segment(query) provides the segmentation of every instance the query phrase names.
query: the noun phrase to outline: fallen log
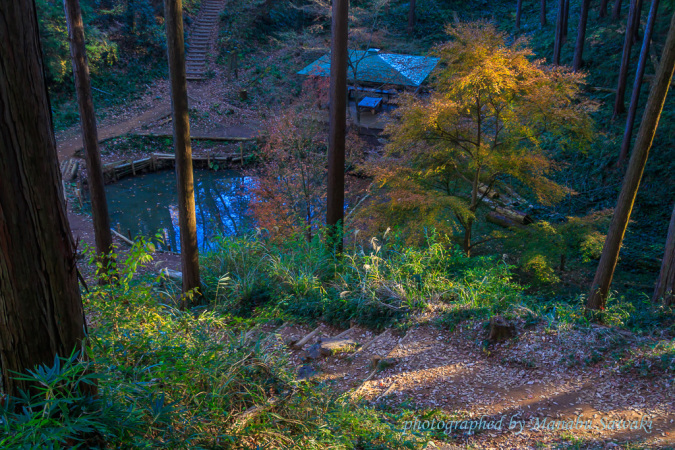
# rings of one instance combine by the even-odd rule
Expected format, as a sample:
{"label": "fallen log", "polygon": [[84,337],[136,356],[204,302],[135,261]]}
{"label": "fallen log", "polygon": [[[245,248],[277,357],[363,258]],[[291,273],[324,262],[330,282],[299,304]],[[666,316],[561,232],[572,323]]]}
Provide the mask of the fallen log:
{"label": "fallen log", "polygon": [[483,195],[487,198],[492,199],[499,198],[500,194],[495,190],[494,186],[489,186],[482,183],[479,183],[478,187],[478,191],[481,196],[483,196]]}
{"label": "fallen log", "polygon": [[319,326],[314,330],[303,338],[298,342],[293,345],[296,349],[300,349],[312,338],[319,333],[321,327]]}
{"label": "fallen log", "polygon": [[525,227],[524,225],[503,215],[501,215],[493,211],[488,213],[486,217],[487,221],[495,224],[505,228],[519,228],[521,229]]}
{"label": "fallen log", "polygon": [[500,215],[508,218],[518,223],[526,225],[527,224],[533,223],[533,219],[525,213],[518,211],[506,208],[501,207],[497,207],[495,210],[496,213]]}
{"label": "fallen log", "polygon": [[133,246],[134,243],[126,237],[120,233],[115,230],[116,229],[111,228],[111,231],[114,235],[127,244],[131,246]]}

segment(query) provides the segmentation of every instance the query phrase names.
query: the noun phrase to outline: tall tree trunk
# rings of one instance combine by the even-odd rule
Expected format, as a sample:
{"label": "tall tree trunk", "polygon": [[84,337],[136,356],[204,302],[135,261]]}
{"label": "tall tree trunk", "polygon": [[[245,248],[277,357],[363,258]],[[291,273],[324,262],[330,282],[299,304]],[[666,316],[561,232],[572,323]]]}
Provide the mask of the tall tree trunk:
{"label": "tall tree trunk", "polygon": [[638,0],[631,0],[629,14],[625,33],[623,50],[619,74],[613,114],[613,119],[625,112],[625,107],[624,100],[629,67],[630,63],[630,57],[632,45],[632,37],[633,33],[632,28],[635,22],[634,17],[637,12]]}
{"label": "tall tree trunk", "polygon": [[672,15],[668,34],[657,73],[655,77],[645,109],[633,152],[631,156],[611,223],[588,299],[586,306],[590,309],[604,309],[624,234],[626,230],[640,182],[658,124],[675,68],[675,14]]}
{"label": "tall tree trunk", "polygon": [[540,3],[540,23],[541,27],[545,27],[547,24],[547,1],[545,0],[541,0]]}
{"label": "tall tree trunk", "polygon": [[521,19],[522,11],[522,0],[517,0],[517,4],[516,21],[516,30],[520,30]]}
{"label": "tall tree trunk", "polygon": [[652,0],[649,15],[648,22],[646,27],[634,83],[631,98],[623,140],[617,165],[622,164],[626,159],[629,152],[632,135],[639,99],[643,79],[649,53],[650,44],[659,4],[659,0]]}
{"label": "tall tree trunk", "polygon": [[573,63],[573,67],[574,71],[579,71],[583,64],[583,51],[585,43],[585,35],[591,0],[583,0],[581,6],[580,19],[578,28],[578,32]]}
{"label": "tall tree trunk", "polygon": [[408,19],[407,31],[408,35],[413,35],[416,19],[416,0],[410,0],[409,6]]}
{"label": "tall tree trunk", "polygon": [[670,306],[675,304],[675,207],[674,205],[667,236],[666,245],[659,276],[657,280],[655,290],[653,296],[653,301],[657,302],[663,299],[665,305]]}
{"label": "tall tree trunk", "polygon": [[607,9],[608,1],[610,0],[602,0],[600,5],[599,12],[599,17],[603,18],[607,16]]}
{"label": "tall tree trunk", "polygon": [[333,0],[332,11],[332,34],[330,80],[330,113],[328,163],[327,192],[327,210],[326,221],[328,228],[330,243],[338,253],[342,252],[344,209],[344,179],[347,89],[348,41],[348,0]]}
{"label": "tall tree trunk", "polygon": [[26,390],[31,387],[24,381],[15,380],[12,371],[23,373],[39,364],[52,364],[56,354],[67,358],[75,348],[79,349],[85,337],[85,323],[77,276],[75,247],[68,222],[53,130],[50,105],[45,81],[36,10],[33,0],[0,1],[0,361],[4,393],[17,396],[19,388]]}
{"label": "tall tree trunk", "polygon": [[562,39],[563,21],[563,17],[565,9],[565,0],[559,0],[558,11],[556,23],[556,29],[554,41],[554,48],[553,57],[552,61],[554,65],[560,65],[560,58],[561,50],[563,43]]}
{"label": "tall tree trunk", "polygon": [[562,42],[563,44],[567,42],[568,34],[568,28],[569,16],[570,0],[565,0],[564,3],[563,21],[562,28]]}
{"label": "tall tree trunk", "polygon": [[[86,162],[87,178],[90,194],[96,246],[97,255],[107,255],[113,250],[111,230],[98,142],[96,120],[91,90],[90,78],[85,43],[84,30],[79,0],[64,0],[64,7],[68,30],[73,71],[78,100],[83,143]],[[107,271],[108,259],[104,256],[102,260],[105,273]]]}
{"label": "tall tree trunk", "polygon": [[179,221],[181,252],[182,280],[182,289],[184,293],[200,287],[199,256],[197,238],[192,159],[192,151],[191,147],[184,46],[184,33],[182,11],[182,0],[164,0],[169,70],[171,89],[174,147],[175,145]]}
{"label": "tall tree trunk", "polygon": [[634,21],[632,27],[631,43],[632,45],[636,44],[639,40],[639,31],[641,18],[642,4],[643,4],[642,0],[637,0],[637,10],[634,16]]}
{"label": "tall tree trunk", "polygon": [[621,12],[622,0],[615,0],[613,7],[612,15],[612,19],[615,21],[619,20],[621,15]]}

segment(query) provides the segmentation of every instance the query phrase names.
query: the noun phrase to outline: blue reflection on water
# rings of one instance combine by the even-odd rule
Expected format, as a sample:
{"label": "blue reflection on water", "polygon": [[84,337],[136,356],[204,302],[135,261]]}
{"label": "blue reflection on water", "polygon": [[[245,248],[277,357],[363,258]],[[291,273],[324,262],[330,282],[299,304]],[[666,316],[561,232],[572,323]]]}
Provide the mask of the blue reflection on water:
{"label": "blue reflection on water", "polygon": [[[141,236],[152,237],[158,232],[165,236],[166,244],[162,247],[180,252],[180,245],[178,219],[178,208],[175,172],[167,170],[123,179],[106,187],[108,205],[112,226],[126,236],[130,230],[132,237]],[[195,198],[198,241],[200,250],[207,250],[213,248],[213,239],[220,235],[240,235],[250,230],[253,222],[247,212],[250,199],[249,190],[256,180],[236,171],[226,170],[222,171],[194,170]]]}

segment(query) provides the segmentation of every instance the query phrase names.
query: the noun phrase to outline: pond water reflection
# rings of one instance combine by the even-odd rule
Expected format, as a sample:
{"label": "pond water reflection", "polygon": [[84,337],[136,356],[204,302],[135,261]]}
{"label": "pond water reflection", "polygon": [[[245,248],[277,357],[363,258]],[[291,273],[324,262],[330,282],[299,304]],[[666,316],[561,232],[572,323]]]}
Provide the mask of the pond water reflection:
{"label": "pond water reflection", "polygon": [[[112,226],[126,236],[129,231],[133,237],[140,236],[152,237],[158,232],[165,236],[166,244],[162,247],[180,252],[180,246],[175,172],[167,170],[123,179],[106,187],[108,205]],[[220,235],[239,235],[250,230],[253,222],[247,213],[250,198],[248,188],[256,181],[236,171],[225,170],[221,171],[194,170],[195,196],[198,242],[200,250],[207,250],[211,248],[213,238]]]}

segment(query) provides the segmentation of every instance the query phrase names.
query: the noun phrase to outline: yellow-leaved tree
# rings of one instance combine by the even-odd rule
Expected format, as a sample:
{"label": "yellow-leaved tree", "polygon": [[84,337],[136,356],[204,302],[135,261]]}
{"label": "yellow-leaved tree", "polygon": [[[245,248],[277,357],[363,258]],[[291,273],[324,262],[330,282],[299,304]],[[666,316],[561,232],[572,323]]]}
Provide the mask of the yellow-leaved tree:
{"label": "yellow-leaved tree", "polygon": [[580,146],[588,140],[592,128],[588,113],[591,105],[582,101],[579,95],[579,87],[584,77],[561,67],[548,67],[540,60],[536,60],[524,39],[518,39],[507,46],[507,36],[486,21],[449,26],[450,41],[437,47],[435,51],[442,60],[429,97],[405,95],[394,119],[384,131],[391,138],[386,150],[389,157],[376,168],[378,185],[388,190],[390,202],[378,205],[397,217],[414,217],[417,222],[433,217],[455,221],[463,233],[462,246],[467,255],[479,243],[471,239],[479,208],[498,182],[517,179],[542,205],[559,201],[569,190],[548,178],[555,166],[547,150],[558,148]]}

